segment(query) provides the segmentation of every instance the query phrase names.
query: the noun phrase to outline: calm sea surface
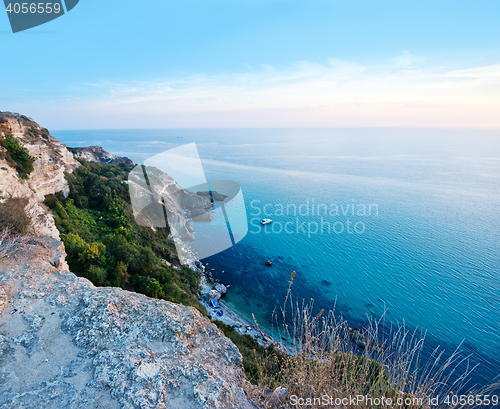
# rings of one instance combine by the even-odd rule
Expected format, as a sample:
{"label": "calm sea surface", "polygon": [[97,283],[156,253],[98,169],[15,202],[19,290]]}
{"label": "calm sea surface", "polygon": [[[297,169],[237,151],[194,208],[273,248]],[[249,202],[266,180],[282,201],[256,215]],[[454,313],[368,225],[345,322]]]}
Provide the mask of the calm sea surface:
{"label": "calm sea surface", "polygon": [[[207,178],[233,180],[241,184],[247,211],[250,233],[236,246],[207,260],[216,271],[214,276],[232,287],[226,300],[250,319],[253,312],[261,325],[270,326],[272,310],[283,302],[291,272],[297,271],[293,291],[296,297],[315,300],[317,308],[336,309],[354,326],[364,326],[369,318],[377,319],[385,313],[386,321],[426,330],[428,349],[440,345],[450,354],[460,343],[464,355],[473,354],[471,361],[480,365],[473,375],[471,382],[483,386],[500,373],[500,131],[424,129],[162,129],[158,130],[108,130],[54,131],[53,135],[70,146],[100,145],[111,153],[129,157],[138,163],[162,151],[187,143],[196,142]],[[257,222],[265,216],[274,220],[264,230]],[[265,259],[274,262],[271,268],[264,266]]]}

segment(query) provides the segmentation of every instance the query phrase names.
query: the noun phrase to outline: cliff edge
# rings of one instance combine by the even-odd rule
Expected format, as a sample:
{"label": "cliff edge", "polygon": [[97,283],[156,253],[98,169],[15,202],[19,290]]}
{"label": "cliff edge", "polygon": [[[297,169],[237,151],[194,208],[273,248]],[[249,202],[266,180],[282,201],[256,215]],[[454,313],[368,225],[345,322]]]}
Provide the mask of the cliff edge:
{"label": "cliff edge", "polygon": [[87,279],[77,277],[65,269],[65,253],[61,242],[51,238],[23,238],[0,261],[0,408],[34,407],[55,408],[99,407],[104,408],[255,408],[242,389],[248,385],[243,372],[241,355],[235,345],[225,337],[216,326],[194,309],[115,288],[94,287]]}

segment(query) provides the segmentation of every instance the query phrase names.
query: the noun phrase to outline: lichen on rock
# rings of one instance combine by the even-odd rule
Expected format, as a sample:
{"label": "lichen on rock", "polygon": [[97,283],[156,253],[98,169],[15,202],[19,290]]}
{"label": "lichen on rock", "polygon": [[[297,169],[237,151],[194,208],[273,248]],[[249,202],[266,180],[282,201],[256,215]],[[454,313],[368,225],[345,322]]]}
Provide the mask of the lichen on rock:
{"label": "lichen on rock", "polygon": [[[243,389],[249,386],[244,375],[241,356],[236,346],[221,333],[219,329],[195,309],[111,287],[99,288],[67,271],[61,242],[50,238],[23,239],[0,263],[0,324],[0,407],[10,408],[29,407],[79,408],[84,407],[131,408],[255,408],[247,397]],[[56,268],[54,259],[60,259]]]}

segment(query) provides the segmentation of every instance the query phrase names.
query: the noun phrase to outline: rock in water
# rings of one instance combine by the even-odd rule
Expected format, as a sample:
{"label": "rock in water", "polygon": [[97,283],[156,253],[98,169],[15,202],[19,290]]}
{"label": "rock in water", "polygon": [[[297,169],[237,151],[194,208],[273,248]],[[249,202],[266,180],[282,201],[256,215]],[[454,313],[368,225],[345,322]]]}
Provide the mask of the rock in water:
{"label": "rock in water", "polygon": [[241,355],[233,343],[224,336],[218,328],[194,309],[115,288],[106,287],[96,288],[90,282],[65,270],[65,253],[61,242],[50,238],[38,238],[34,240],[23,240],[8,258],[2,258],[0,265],[0,407],[11,408],[31,407],[74,408],[219,408],[247,409],[255,407],[243,390],[248,384],[244,376]]}
{"label": "rock in water", "polygon": [[358,328],[354,328],[349,331],[349,336],[356,345],[362,349],[366,349],[369,351],[373,351],[378,353],[382,353],[386,348],[385,344],[381,342],[376,340],[372,340],[368,334],[363,330]]}
{"label": "rock in water", "polygon": [[227,287],[222,284],[216,284],[213,288],[221,294],[225,294],[227,291]]}

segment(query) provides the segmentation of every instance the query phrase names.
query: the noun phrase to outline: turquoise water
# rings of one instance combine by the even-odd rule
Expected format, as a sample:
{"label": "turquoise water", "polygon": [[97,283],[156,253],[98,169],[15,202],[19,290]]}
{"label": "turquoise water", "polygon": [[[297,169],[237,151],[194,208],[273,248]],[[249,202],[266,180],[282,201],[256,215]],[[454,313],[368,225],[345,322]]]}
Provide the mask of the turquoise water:
{"label": "turquoise water", "polygon": [[[155,154],[182,144],[196,142],[208,179],[231,179],[241,184],[248,214],[249,234],[234,247],[207,260],[216,270],[214,276],[232,287],[226,300],[250,318],[253,312],[260,324],[270,326],[272,310],[283,302],[291,271],[297,271],[293,291],[296,296],[314,300],[318,308],[335,308],[353,325],[363,325],[369,317],[378,318],[385,313],[387,321],[427,330],[429,348],[440,345],[450,353],[464,340],[461,349],[466,354],[473,353],[472,361],[481,363],[473,376],[473,383],[484,385],[500,372],[500,131],[425,129],[169,129],[149,130],[55,131],[53,135],[70,146],[100,145],[112,153],[131,157],[137,164]],[[274,221],[264,229],[257,222],[265,216]],[[264,266],[265,260],[274,261],[271,268]]]}

